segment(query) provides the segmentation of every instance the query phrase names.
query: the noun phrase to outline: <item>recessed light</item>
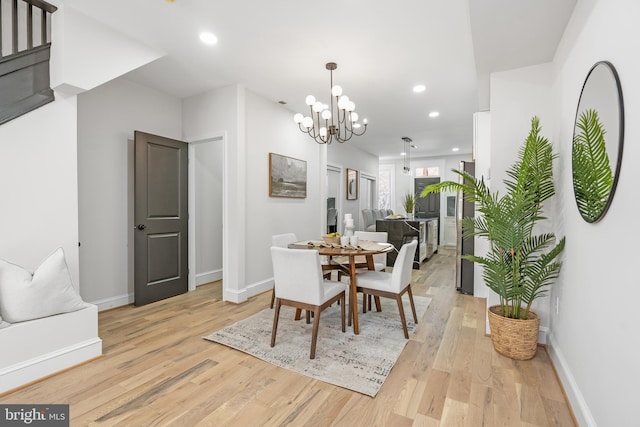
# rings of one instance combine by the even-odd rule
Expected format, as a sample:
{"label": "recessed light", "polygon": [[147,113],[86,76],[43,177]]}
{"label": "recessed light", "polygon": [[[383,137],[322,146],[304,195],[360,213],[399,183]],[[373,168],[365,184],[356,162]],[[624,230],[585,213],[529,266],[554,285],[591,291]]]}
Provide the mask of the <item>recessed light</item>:
{"label": "recessed light", "polygon": [[424,92],[426,90],[426,86],[421,84],[413,87],[413,92],[418,93]]}
{"label": "recessed light", "polygon": [[456,152],[460,150],[459,149],[458,147],[454,147],[453,149],[452,147],[452,151]]}
{"label": "recessed light", "polygon": [[433,111],[429,113],[429,117],[434,118],[439,116],[441,114],[437,111]]}
{"label": "recessed light", "polygon": [[218,39],[213,33],[207,32],[201,32],[199,36],[200,40],[205,44],[209,45],[213,45],[217,44],[218,40]]}
{"label": "recessed light", "polygon": [[353,127],[357,129],[361,127],[361,124],[359,123],[355,123],[354,122]]}
{"label": "recessed light", "polygon": [[406,156],[406,152],[401,152],[400,155],[402,156]]}

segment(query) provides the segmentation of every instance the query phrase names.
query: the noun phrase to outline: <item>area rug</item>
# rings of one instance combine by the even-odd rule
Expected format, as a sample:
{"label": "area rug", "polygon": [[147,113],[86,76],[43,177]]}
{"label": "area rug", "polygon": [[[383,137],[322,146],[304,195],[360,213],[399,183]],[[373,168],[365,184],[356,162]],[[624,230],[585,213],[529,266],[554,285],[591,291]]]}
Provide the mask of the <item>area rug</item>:
{"label": "area rug", "polygon": [[[312,324],[306,324],[305,320],[294,321],[294,308],[282,306],[280,314],[275,347],[270,347],[274,310],[267,308],[245,319],[203,338],[247,353],[277,366],[291,370],[309,377],[374,397],[382,386],[406,344],[396,302],[382,297],[382,312],[370,311],[365,314],[359,313],[360,335],[355,335],[350,327],[342,334],[340,324],[340,306],[334,305],[321,313],[315,360],[309,359],[311,340]],[[431,302],[431,298],[414,296],[419,322]],[[403,299],[409,334],[413,333],[415,329],[409,301],[406,295]]]}

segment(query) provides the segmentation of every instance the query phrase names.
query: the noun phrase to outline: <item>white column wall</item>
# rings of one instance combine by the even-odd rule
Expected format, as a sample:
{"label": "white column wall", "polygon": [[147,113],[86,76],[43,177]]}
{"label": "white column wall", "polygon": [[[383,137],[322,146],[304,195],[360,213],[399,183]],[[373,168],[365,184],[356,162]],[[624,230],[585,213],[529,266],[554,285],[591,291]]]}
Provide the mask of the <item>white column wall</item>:
{"label": "white column wall", "polygon": [[245,301],[248,297],[245,278],[245,242],[244,237],[246,232],[245,221],[246,215],[245,208],[246,184],[245,169],[246,144],[244,127],[245,103],[245,90],[242,86],[230,85],[183,100],[183,137],[186,142],[201,141],[220,136],[224,136],[223,185],[223,298],[228,301],[239,302]]}

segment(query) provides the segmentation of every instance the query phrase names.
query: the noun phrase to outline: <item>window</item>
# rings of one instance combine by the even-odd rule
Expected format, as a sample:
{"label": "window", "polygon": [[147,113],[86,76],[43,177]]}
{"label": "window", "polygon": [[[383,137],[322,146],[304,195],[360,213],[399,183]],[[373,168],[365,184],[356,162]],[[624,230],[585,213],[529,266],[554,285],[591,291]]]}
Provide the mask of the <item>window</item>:
{"label": "window", "polygon": [[440,175],[439,171],[439,167],[435,166],[435,167],[420,168],[416,168],[415,171],[415,177],[439,177]]}

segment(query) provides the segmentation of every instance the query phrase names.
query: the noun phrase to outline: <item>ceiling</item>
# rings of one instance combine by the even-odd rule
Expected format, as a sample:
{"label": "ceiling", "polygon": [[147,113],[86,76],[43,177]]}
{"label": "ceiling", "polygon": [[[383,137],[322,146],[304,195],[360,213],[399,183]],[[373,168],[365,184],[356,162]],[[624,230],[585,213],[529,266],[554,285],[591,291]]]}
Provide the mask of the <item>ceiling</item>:
{"label": "ceiling", "polygon": [[[417,147],[411,151],[412,157],[450,155],[455,146],[462,153],[470,153],[472,142],[472,113],[488,108],[489,73],[551,61],[577,0],[403,0],[399,2],[376,0],[327,0],[320,2],[305,0],[174,0],[57,0],[56,5],[67,4],[143,43],[167,53],[164,57],[127,74],[125,78],[183,98],[225,85],[240,84],[274,102],[284,101],[291,112],[307,113],[305,95],[312,94],[325,103],[329,102],[329,72],[324,68],[327,62],[338,63],[333,79],[356,104],[356,111],[370,122],[365,136],[352,139],[349,143],[383,158],[398,158],[403,146],[401,137],[409,136]],[[202,30],[213,32],[220,42],[213,46],[202,45],[198,37]],[[412,86],[424,83],[426,91],[414,94]],[[441,113],[436,119],[427,116],[432,110]]]}

